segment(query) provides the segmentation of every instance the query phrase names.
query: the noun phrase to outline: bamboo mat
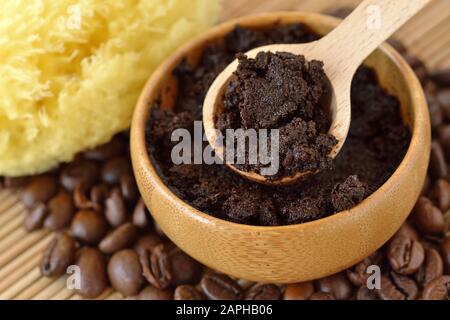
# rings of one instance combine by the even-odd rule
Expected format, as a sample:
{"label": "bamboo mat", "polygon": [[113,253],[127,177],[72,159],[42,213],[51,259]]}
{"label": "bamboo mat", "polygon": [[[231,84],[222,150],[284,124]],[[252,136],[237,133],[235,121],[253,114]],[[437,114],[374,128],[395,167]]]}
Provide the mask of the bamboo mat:
{"label": "bamboo mat", "polygon": [[[66,288],[66,277],[56,279],[41,277],[38,268],[42,252],[53,236],[48,231],[39,231],[28,234],[22,227],[22,222],[26,212],[25,208],[20,202],[16,194],[10,190],[0,190],[0,299],[81,299],[81,297]],[[403,42],[412,54],[424,60],[430,69],[443,68],[450,68],[450,0],[434,0],[430,5],[397,33],[396,37]],[[340,1],[316,0],[223,0],[223,8],[220,20],[224,20],[250,14],[270,11],[289,10],[297,10],[323,12],[331,10],[338,5],[355,6],[359,0],[344,0]],[[105,292],[97,299],[123,299],[122,295],[110,289]]]}

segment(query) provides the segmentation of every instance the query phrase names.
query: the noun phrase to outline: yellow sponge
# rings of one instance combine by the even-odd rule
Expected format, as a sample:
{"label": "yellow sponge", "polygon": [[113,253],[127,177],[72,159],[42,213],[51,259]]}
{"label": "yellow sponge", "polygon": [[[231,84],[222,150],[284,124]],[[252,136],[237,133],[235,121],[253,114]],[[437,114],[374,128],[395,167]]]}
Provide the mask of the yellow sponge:
{"label": "yellow sponge", "polygon": [[42,0],[1,1],[0,8],[0,175],[14,176],[38,173],[49,169],[60,162],[71,160],[76,153],[106,142],[116,133],[128,127],[137,98],[146,80],[158,64],[178,46],[213,24],[217,16],[219,4],[217,0],[117,0],[111,1],[71,0],[46,1]]}

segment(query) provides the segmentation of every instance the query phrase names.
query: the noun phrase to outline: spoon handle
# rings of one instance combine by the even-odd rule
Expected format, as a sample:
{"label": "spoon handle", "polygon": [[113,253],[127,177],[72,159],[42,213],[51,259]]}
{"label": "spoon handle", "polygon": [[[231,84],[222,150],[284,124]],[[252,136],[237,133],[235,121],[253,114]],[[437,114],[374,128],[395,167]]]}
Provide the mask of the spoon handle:
{"label": "spoon handle", "polygon": [[327,54],[324,58],[326,64],[335,64],[336,68],[331,68],[347,75],[352,76],[356,69],[369,54],[373,51],[413,16],[421,10],[431,0],[365,0],[336,28],[320,41],[323,52]]}

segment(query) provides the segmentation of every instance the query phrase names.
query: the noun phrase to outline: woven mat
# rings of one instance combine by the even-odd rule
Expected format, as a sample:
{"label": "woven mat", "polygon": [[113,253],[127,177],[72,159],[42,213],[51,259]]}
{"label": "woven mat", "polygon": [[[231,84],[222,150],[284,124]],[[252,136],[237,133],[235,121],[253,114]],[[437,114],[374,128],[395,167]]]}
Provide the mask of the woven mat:
{"label": "woven mat", "polygon": [[[39,272],[38,267],[42,252],[53,236],[45,230],[29,233],[22,228],[22,222],[26,213],[26,209],[20,202],[16,194],[10,190],[0,190],[0,299],[83,299],[66,288],[66,278],[62,277],[57,279],[42,277]],[[396,37],[407,46],[410,53],[424,60],[430,69],[450,68],[450,0],[435,0],[431,4],[398,32]],[[248,14],[271,11],[284,10],[299,10],[321,12],[330,10],[336,7],[336,4],[353,6],[359,2],[358,0],[335,1],[323,0],[223,0],[223,7],[221,20],[237,17]],[[98,299],[123,299],[122,295],[108,288]]]}

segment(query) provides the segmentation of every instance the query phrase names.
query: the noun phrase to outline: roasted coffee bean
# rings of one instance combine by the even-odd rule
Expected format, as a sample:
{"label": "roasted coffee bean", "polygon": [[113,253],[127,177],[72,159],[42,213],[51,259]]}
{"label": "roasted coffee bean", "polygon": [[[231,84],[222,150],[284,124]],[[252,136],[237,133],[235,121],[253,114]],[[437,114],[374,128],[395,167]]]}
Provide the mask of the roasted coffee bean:
{"label": "roasted coffee bean", "polygon": [[336,299],[341,300],[350,298],[352,294],[352,288],[350,283],[346,276],[342,273],[338,273],[318,280],[317,283],[317,288],[319,291],[331,293]]}
{"label": "roasted coffee bean", "polygon": [[425,197],[420,197],[415,206],[413,210],[411,215],[414,222],[417,228],[424,233],[428,235],[439,234],[445,232],[445,223],[443,215],[439,208],[435,207],[429,199]]}
{"label": "roasted coffee bean", "polygon": [[3,184],[5,188],[9,188],[14,189],[24,187],[29,183],[30,179],[30,177],[25,176],[23,177],[4,177],[3,180]]}
{"label": "roasted coffee bean", "polygon": [[145,228],[149,227],[150,223],[151,220],[143,199],[141,198],[138,202],[133,212],[132,220],[134,225],[135,225],[140,228]]}
{"label": "roasted coffee bean", "polygon": [[64,191],[60,191],[57,195],[50,200],[48,204],[48,214],[44,222],[44,227],[51,230],[58,230],[67,227],[70,223],[73,216],[75,212],[75,207],[71,197],[68,193]]}
{"label": "roasted coffee bean", "polygon": [[424,262],[419,270],[415,276],[418,283],[423,287],[433,280],[439,277],[443,274],[443,262],[441,257],[438,251],[432,248],[425,248],[425,258]]}
{"label": "roasted coffee bean", "polygon": [[444,155],[442,148],[438,142],[437,141],[433,141],[431,145],[431,153],[430,158],[429,171],[434,178],[445,178],[448,174],[448,170]]}
{"label": "roasted coffee bean", "polygon": [[450,274],[450,235],[443,240],[443,241],[440,247],[441,256],[443,260],[443,263],[446,274]]}
{"label": "roasted coffee bean", "polygon": [[149,286],[145,288],[137,295],[138,300],[172,300],[174,297],[174,293],[170,290],[163,290],[156,288],[152,286]]}
{"label": "roasted coffee bean", "polygon": [[314,292],[314,287],[313,282],[310,281],[306,282],[291,284],[287,285],[284,292],[283,297],[284,300],[308,300]]}
{"label": "roasted coffee bean", "polygon": [[126,157],[119,156],[112,158],[105,163],[102,168],[101,173],[102,181],[108,184],[115,184],[119,183],[121,176],[127,174],[132,174],[130,162]]}
{"label": "roasted coffee bean", "polygon": [[87,195],[87,191],[88,189],[84,183],[79,183],[75,189],[73,194],[74,202],[76,208],[81,210],[85,210],[94,209],[93,204],[90,200]]}
{"label": "roasted coffee bean", "polygon": [[373,254],[354,266],[346,270],[347,277],[352,284],[356,286],[361,286],[366,285],[368,279],[371,274],[366,271],[370,265],[375,265],[380,266],[382,262],[383,257],[378,251]]}
{"label": "roasted coffee bean", "polygon": [[429,77],[429,73],[427,68],[423,61],[415,57],[408,54],[404,54],[403,56],[408,63],[414,71],[417,77],[423,85]]}
{"label": "roasted coffee bean", "polygon": [[186,284],[193,284],[197,283],[200,279],[202,274],[203,266],[178,248],[175,247],[169,251],[170,263],[170,269],[173,270],[172,274],[171,285],[176,286]]}
{"label": "roasted coffee bean", "polygon": [[73,191],[79,183],[83,183],[87,188],[95,184],[98,179],[99,175],[99,170],[98,166],[96,162],[83,159],[79,159],[75,161],[68,164],[62,169],[60,177],[60,181],[61,185],[69,191]]}
{"label": "roasted coffee bean", "polygon": [[174,300],[203,300],[204,298],[202,294],[193,286],[187,285],[181,285],[177,287],[176,288],[174,294]]}
{"label": "roasted coffee bean", "polygon": [[103,217],[98,213],[95,212],[95,211],[84,210],[77,212],[72,221],[70,228],[72,235],[77,239],[86,244],[92,245],[96,245],[104,236],[106,232],[107,228],[107,224]]}
{"label": "roasted coffee bean", "polygon": [[332,293],[324,292],[316,292],[311,295],[310,300],[336,300]]}
{"label": "roasted coffee bean", "polygon": [[368,286],[363,285],[357,290],[356,297],[357,300],[378,300],[377,295],[375,290],[370,290],[366,287]]}
{"label": "roasted coffee bean", "polygon": [[103,210],[105,200],[109,197],[110,193],[110,191],[107,185],[103,184],[98,184],[100,185],[96,185],[91,188],[90,197],[92,204],[94,210],[99,212]]}
{"label": "roasted coffee bean", "polygon": [[58,184],[56,178],[50,175],[40,175],[42,176],[37,176],[31,179],[30,183],[21,191],[20,196],[22,202],[26,207],[31,208],[41,203],[45,203],[53,197],[57,193],[58,189]]}
{"label": "roasted coffee bean", "polygon": [[136,242],[134,246],[134,249],[138,255],[145,254],[145,251],[148,251],[150,254],[156,246],[162,243],[162,241],[157,235],[153,233],[149,233],[140,237]]}
{"label": "roasted coffee bean", "polygon": [[105,236],[99,244],[99,248],[103,253],[107,254],[111,254],[128,247],[132,245],[136,239],[137,235],[137,228],[133,224],[129,223],[125,223],[115,229]]}
{"label": "roasted coffee bean", "polygon": [[98,250],[93,248],[85,247],[77,252],[76,264],[80,269],[80,287],[75,290],[81,295],[88,298],[94,298],[98,296],[106,289],[108,281],[107,280],[106,265],[105,256]]}
{"label": "roasted coffee bean", "polygon": [[226,275],[222,274],[214,273],[206,273],[202,278],[200,284],[204,294],[210,299],[215,300],[242,300],[243,296],[242,288],[232,279]]}
{"label": "roasted coffee bean", "polygon": [[166,289],[170,286],[172,279],[172,272],[170,258],[166,248],[164,244],[160,244],[150,250],[142,249],[139,255],[139,259],[142,266],[143,271],[143,275],[147,280],[151,284],[157,288],[162,289]]}
{"label": "roasted coffee bean", "polygon": [[391,46],[401,54],[404,54],[407,50],[403,43],[396,39],[392,37],[387,40],[387,41]]}
{"label": "roasted coffee bean", "polygon": [[446,275],[435,279],[426,285],[423,291],[422,296],[422,300],[450,300],[450,275]]}
{"label": "roasted coffee bean", "polygon": [[42,228],[45,219],[47,215],[48,211],[47,207],[43,204],[41,203],[29,212],[24,220],[24,226],[27,231],[33,231]]}
{"label": "roasted coffee bean", "polygon": [[133,175],[131,174],[125,174],[120,177],[120,186],[121,194],[123,195],[124,199],[130,202],[135,202],[139,197],[139,193],[137,185]]}
{"label": "roasted coffee bean", "polygon": [[442,70],[437,70],[432,72],[430,76],[430,79],[438,86],[442,88],[450,88],[450,69],[444,69]]}
{"label": "roasted coffee bean", "polygon": [[418,294],[418,288],[416,283],[411,279],[405,276],[399,275],[393,272],[389,276],[385,275],[381,275],[380,288],[377,292],[378,297],[383,300],[412,300],[416,298]]}
{"label": "roasted coffee bean", "polygon": [[436,97],[436,99],[443,111],[447,119],[450,120],[450,88],[446,89],[444,89],[437,92]]}
{"label": "roasted coffee bean", "polygon": [[450,207],[450,183],[443,179],[439,179],[434,185],[431,196],[434,201],[442,212],[443,212],[447,211]]}
{"label": "roasted coffee bean", "polygon": [[108,274],[112,287],[121,293],[127,296],[132,296],[138,294],[143,283],[142,270],[137,254],[132,249],[126,249],[117,252],[112,256],[108,264]]}
{"label": "roasted coffee bean", "polygon": [[125,144],[120,137],[114,137],[111,141],[94,149],[86,151],[83,155],[87,159],[100,161],[104,161],[116,156],[120,155],[125,149]]}
{"label": "roasted coffee bean", "polygon": [[450,125],[446,124],[441,126],[440,126],[437,131],[438,140],[443,150],[446,157],[446,159],[450,159]]}
{"label": "roasted coffee bean", "polygon": [[124,223],[127,219],[127,211],[124,199],[123,198],[119,189],[115,188],[105,202],[105,216],[110,225],[116,227]]}
{"label": "roasted coffee bean", "polygon": [[428,93],[426,96],[430,118],[431,125],[432,129],[436,129],[443,124],[444,120],[444,112],[433,94]]}
{"label": "roasted coffee bean", "polygon": [[399,236],[394,238],[389,242],[387,250],[387,257],[393,270],[400,274],[405,275],[413,274],[418,271],[424,260],[424,249],[420,242],[403,236]]}
{"label": "roasted coffee bean", "polygon": [[42,275],[47,276],[59,276],[65,273],[68,266],[72,263],[75,258],[76,250],[76,243],[73,237],[65,233],[57,233],[45,250],[43,256],[40,266],[40,271]]}
{"label": "roasted coffee bean", "polygon": [[257,284],[248,290],[245,296],[245,300],[279,300],[281,296],[281,291],[279,287],[273,284]]}
{"label": "roasted coffee bean", "polygon": [[402,236],[415,240],[419,241],[419,236],[417,232],[411,225],[409,222],[405,222],[396,233],[394,236]]}

